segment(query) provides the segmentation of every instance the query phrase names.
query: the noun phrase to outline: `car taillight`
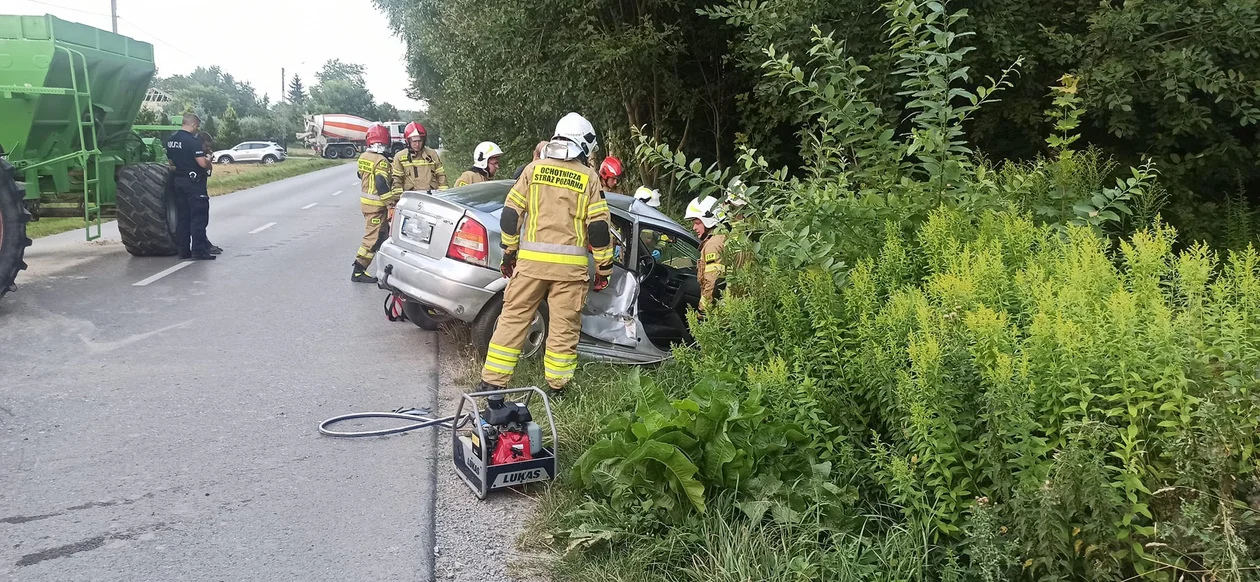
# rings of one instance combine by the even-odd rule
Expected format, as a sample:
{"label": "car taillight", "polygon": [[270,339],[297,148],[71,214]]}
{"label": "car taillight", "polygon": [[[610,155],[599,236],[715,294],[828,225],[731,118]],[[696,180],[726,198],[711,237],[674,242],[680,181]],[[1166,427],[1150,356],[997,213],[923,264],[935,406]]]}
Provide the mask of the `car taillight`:
{"label": "car taillight", "polygon": [[487,266],[488,246],[488,238],[486,228],[472,217],[465,217],[460,223],[454,235],[448,248],[447,257],[476,265]]}

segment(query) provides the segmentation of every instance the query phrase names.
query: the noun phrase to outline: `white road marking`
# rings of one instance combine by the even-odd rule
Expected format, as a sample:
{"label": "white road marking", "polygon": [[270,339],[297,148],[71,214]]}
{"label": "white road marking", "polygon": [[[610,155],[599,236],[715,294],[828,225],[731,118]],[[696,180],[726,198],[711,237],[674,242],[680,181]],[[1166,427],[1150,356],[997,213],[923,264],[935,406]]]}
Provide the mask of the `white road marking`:
{"label": "white road marking", "polygon": [[319,202],[315,202],[302,207],[303,210],[311,208],[319,204],[317,203]]}
{"label": "white road marking", "polygon": [[336,196],[342,193],[344,191],[337,191],[333,193],[332,196]]}
{"label": "white road marking", "polygon": [[352,181],[351,185],[356,185],[360,184],[360,180],[354,180],[356,181]]}
{"label": "white road marking", "polygon": [[146,286],[163,278],[191,265],[194,261],[183,261],[150,277],[147,278],[133,284],[133,286]]}
{"label": "white road marking", "polygon": [[271,222],[264,225],[249,232],[248,234],[256,234],[265,230],[277,224],[276,222]]}

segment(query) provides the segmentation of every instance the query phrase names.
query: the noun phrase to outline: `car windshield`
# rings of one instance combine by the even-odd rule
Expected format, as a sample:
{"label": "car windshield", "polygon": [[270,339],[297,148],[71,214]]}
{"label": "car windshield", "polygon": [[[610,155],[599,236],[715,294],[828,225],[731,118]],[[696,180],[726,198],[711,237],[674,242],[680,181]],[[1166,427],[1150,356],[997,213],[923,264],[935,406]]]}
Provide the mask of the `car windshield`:
{"label": "car windshield", "polygon": [[511,182],[503,181],[499,182],[488,182],[466,186],[449,190],[439,195],[449,200],[472,208],[485,213],[492,213],[502,209]]}

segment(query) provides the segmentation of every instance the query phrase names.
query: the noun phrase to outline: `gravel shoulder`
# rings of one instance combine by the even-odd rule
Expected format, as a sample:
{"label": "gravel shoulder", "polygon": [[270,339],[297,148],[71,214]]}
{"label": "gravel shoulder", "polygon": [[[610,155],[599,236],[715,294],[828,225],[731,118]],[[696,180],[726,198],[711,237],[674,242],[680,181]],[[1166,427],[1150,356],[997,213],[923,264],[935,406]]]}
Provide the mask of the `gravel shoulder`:
{"label": "gravel shoulder", "polygon": [[[547,557],[519,550],[518,541],[535,510],[537,497],[545,490],[546,484],[537,484],[531,487],[492,492],[485,501],[478,501],[465,482],[456,475],[450,460],[450,431],[438,431],[437,451],[442,451],[436,462],[435,545],[435,572],[437,579],[459,582],[545,582],[550,579],[539,572],[535,565]],[[468,347],[467,330],[457,325],[441,331],[438,388],[439,415],[453,414],[461,394],[472,389],[477,383],[480,364]]]}

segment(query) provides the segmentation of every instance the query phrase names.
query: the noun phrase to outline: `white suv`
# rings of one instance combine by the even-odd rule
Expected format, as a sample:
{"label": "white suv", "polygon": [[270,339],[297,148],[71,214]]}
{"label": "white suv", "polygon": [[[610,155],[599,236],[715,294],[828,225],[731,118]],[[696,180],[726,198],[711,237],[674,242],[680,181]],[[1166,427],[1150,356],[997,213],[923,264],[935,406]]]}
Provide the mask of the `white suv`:
{"label": "white suv", "polygon": [[271,142],[243,142],[227,150],[214,151],[214,162],[218,164],[229,164],[237,162],[259,162],[265,164],[270,164],[287,159],[287,154],[283,147]]}

